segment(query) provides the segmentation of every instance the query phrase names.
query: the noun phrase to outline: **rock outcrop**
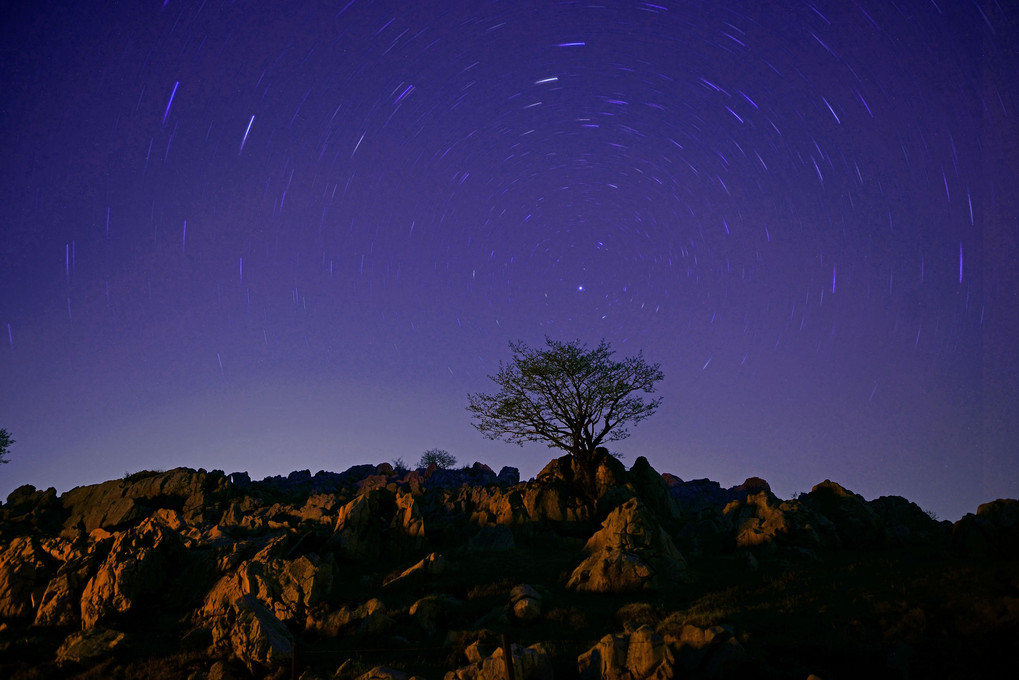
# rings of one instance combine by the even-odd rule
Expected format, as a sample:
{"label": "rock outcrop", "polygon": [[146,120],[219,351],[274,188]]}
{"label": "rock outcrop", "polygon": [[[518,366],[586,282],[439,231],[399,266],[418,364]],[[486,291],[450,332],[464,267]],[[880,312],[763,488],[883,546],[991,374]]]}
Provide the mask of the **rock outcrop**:
{"label": "rock outcrop", "polygon": [[952,544],[959,549],[977,555],[995,558],[1019,558],[1019,500],[1011,499],[999,499],[979,506],[975,515],[971,513],[964,516],[953,526]]}
{"label": "rock outcrop", "polygon": [[[524,647],[513,644],[510,649],[513,669],[513,679],[518,680],[552,680],[553,676],[548,654],[541,644]],[[504,680],[507,676],[507,663],[503,648],[499,647],[489,656],[479,661],[447,673],[443,680]]]}
{"label": "rock outcrop", "polygon": [[686,582],[692,579],[685,559],[669,536],[656,521],[651,513],[639,499],[632,498],[611,512],[602,524],[602,528],[590,538],[584,548],[589,555],[571,574],[567,587],[575,590],[597,592],[623,592],[660,588],[668,583]]}
{"label": "rock outcrop", "polygon": [[[254,482],[243,473],[181,469],[141,473],[64,493],[21,486],[0,507],[0,677],[174,677],[245,680],[266,677],[411,679],[416,672],[449,680],[503,680],[507,669],[501,642],[510,642],[516,680],[542,680],[563,675],[606,680],[738,677],[767,668],[774,675],[805,676],[796,655],[820,659],[812,644],[839,649],[840,658],[853,660],[847,675],[862,677],[884,674],[890,657],[920,678],[944,669],[923,664],[923,655],[953,644],[983,650],[980,656],[960,651],[953,670],[993,676],[1019,621],[1014,561],[1019,557],[1019,501],[1001,498],[952,525],[937,521],[905,499],[892,496],[869,501],[828,480],[796,499],[782,500],[758,477],[726,490],[714,482],[659,474],[641,457],[629,469],[602,448],[591,454],[553,459],[535,479],[520,482],[516,469],[402,470],[387,463],[356,466],[339,473],[302,471]],[[809,619],[822,610],[834,624],[769,650],[776,634],[771,622]],[[908,567],[909,579],[895,580],[895,602],[876,601],[871,612],[863,610],[898,559]],[[914,603],[919,594],[945,591],[943,558],[952,560],[952,596],[931,606]],[[799,581],[820,583],[818,597],[801,590]],[[852,591],[857,572],[865,592]],[[862,640],[846,652],[845,639]]]}

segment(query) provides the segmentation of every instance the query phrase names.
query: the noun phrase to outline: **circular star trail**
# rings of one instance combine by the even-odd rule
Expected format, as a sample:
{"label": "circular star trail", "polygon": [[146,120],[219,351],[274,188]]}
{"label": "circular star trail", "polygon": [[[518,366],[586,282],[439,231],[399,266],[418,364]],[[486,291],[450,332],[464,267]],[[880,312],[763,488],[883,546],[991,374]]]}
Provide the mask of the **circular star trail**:
{"label": "circular star trail", "polygon": [[65,489],[143,468],[212,467],[264,475],[416,457],[431,446],[531,475],[556,451],[486,442],[470,427],[465,394],[485,390],[512,340],[608,340],[622,357],[640,351],[664,369],[663,408],[617,448],[629,461],[644,454],[658,470],[734,484],[758,474],[787,496],[830,477],[868,498],[896,493],[952,519],[1016,488],[1019,372],[1012,346],[1019,330],[1016,275],[1017,13],[1000,2],[860,2],[366,2],[249,4],[171,1],[120,6],[16,6],[2,11],[0,314],[6,345],[0,353],[0,421],[19,441],[0,479],[5,493],[23,482]]}

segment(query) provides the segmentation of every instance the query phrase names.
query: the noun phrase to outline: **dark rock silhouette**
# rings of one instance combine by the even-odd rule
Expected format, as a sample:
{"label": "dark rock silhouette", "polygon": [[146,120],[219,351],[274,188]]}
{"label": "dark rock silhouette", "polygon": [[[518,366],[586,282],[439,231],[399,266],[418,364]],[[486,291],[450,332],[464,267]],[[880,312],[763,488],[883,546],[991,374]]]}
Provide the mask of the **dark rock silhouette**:
{"label": "dark rock silhouette", "polygon": [[23,485],[0,508],[0,678],[136,676],[206,678],[289,677],[502,679],[510,659],[518,680],[560,677],[621,678],[866,676],[887,677],[890,669],[919,676],[988,675],[1010,663],[1007,650],[1019,632],[1019,501],[999,498],[953,524],[937,521],[905,498],[889,496],[869,501],[828,479],[796,499],[782,500],[758,477],[726,490],[712,480],[685,480],[655,471],[644,457],[628,468],[602,448],[592,453],[553,459],[534,479],[522,483],[513,467],[496,473],[482,463],[456,470],[396,470],[389,463],[355,466],[341,473],[301,471],[253,482],[247,474],[185,469],[141,473],[63,493]]}

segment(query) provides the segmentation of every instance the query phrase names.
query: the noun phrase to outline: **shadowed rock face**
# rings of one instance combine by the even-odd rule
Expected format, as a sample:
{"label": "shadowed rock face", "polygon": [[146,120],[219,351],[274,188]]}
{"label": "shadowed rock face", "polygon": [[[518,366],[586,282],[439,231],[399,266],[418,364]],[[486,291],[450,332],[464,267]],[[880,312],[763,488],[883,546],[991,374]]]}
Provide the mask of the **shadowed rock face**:
{"label": "shadowed rock face", "polygon": [[[517,678],[538,680],[563,675],[602,678],[734,677],[768,664],[802,675],[794,642],[786,642],[780,657],[766,659],[768,630],[741,631],[713,618],[739,606],[728,593],[742,582],[782,583],[790,568],[809,578],[825,565],[860,559],[899,560],[912,566],[947,556],[970,565],[1000,559],[1000,590],[949,600],[928,612],[903,597],[882,607],[881,619],[894,621],[888,638],[919,646],[932,631],[953,630],[943,619],[951,612],[982,640],[1019,631],[1018,581],[1019,502],[1006,499],[986,504],[954,525],[936,521],[906,499],[888,496],[871,502],[828,480],[796,500],[782,500],[758,477],[726,490],[714,482],[661,475],[642,457],[629,469],[603,449],[589,455],[557,457],[529,482],[509,467],[496,474],[481,464],[459,470],[394,470],[389,464],[357,466],[341,473],[303,471],[254,482],[245,474],[183,469],[140,474],[64,493],[20,487],[0,509],[0,677],[93,674],[123,665],[128,676],[157,655],[168,677],[284,677],[293,665],[314,677],[367,677],[412,677],[414,668],[391,668],[409,657],[363,650],[427,649],[426,677],[502,679],[507,665],[499,634],[511,636],[510,654]],[[876,656],[853,669],[856,676],[879,674],[888,667],[881,637],[845,657]],[[811,615],[829,602],[808,599]],[[782,603],[786,608],[804,595],[793,592]],[[356,660],[374,654],[373,666]],[[829,581],[844,586],[845,573]],[[718,579],[719,564],[731,577]]]}
{"label": "shadowed rock face", "polygon": [[594,592],[621,592],[661,588],[668,582],[681,582],[691,580],[686,561],[671,539],[639,499],[633,498],[611,512],[602,524],[602,528],[589,539],[584,549],[589,555],[571,574],[567,587],[575,590]]}

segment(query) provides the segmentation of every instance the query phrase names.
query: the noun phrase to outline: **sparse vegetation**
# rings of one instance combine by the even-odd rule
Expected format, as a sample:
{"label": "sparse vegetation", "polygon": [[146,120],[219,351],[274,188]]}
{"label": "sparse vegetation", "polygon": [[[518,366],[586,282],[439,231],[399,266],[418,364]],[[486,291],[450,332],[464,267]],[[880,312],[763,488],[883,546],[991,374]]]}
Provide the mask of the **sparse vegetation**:
{"label": "sparse vegetation", "polygon": [[155,470],[141,470],[133,473],[126,471],[124,474],[123,481],[130,483],[136,482],[162,474],[166,471],[159,469]]}

